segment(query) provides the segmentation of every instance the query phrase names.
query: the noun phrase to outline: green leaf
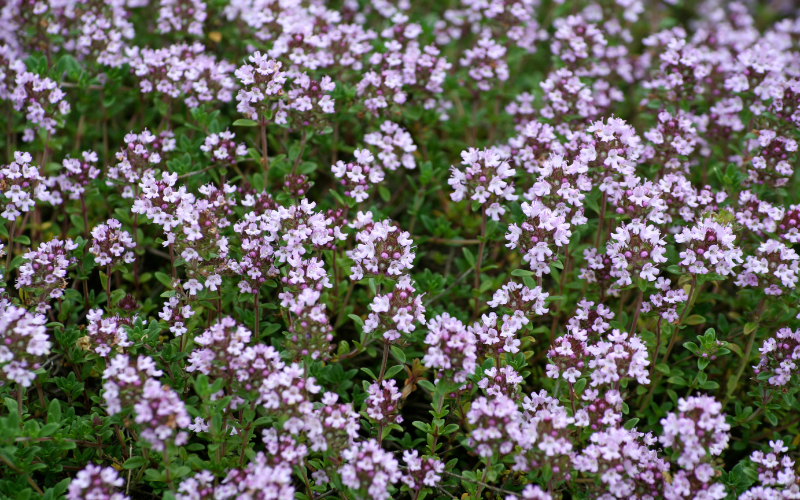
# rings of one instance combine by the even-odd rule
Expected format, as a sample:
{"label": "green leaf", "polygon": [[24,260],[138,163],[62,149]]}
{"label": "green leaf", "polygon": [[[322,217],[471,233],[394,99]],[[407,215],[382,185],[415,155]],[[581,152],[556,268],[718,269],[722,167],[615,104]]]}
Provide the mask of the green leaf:
{"label": "green leaf", "polygon": [[435,386],[430,381],[423,379],[417,381],[417,384],[430,392],[434,392],[435,390]]}
{"label": "green leaf", "polygon": [[744,329],[744,335],[748,335],[757,329],[759,323],[749,322],[745,324]]}
{"label": "green leaf", "polygon": [[234,121],[232,125],[235,126],[254,127],[259,125],[259,123],[253,120],[249,119],[238,119]]}
{"label": "green leaf", "polygon": [[728,343],[730,344],[727,344],[726,348],[735,353],[741,358],[744,356],[743,352],[739,346],[733,343]]}
{"label": "green leaf", "polygon": [[632,430],[640,420],[639,418],[631,418],[624,424],[624,428],[627,430]]}
{"label": "green leaf", "polygon": [[384,202],[389,202],[391,198],[391,193],[388,188],[382,185],[379,188],[379,194],[381,198],[382,198]]}
{"label": "green leaf", "polygon": [[360,369],[369,375],[369,376],[375,380],[379,379],[378,378],[369,368],[363,367]]}
{"label": "green leaf", "polygon": [[683,345],[686,349],[692,352],[693,354],[697,355],[697,350],[698,352],[699,348],[694,342],[685,342]]}
{"label": "green leaf", "polygon": [[673,274],[682,274],[682,271],[679,265],[671,265],[667,267],[667,271]]}
{"label": "green leaf", "polygon": [[474,254],[466,247],[463,247],[462,250],[464,256],[470,266],[474,268],[476,264],[476,258]]}
{"label": "green leaf", "polygon": [[511,272],[512,277],[513,276],[520,277],[530,277],[535,275],[535,273],[529,270],[520,269],[516,269]]}
{"label": "green leaf", "polygon": [[386,380],[393,377],[399,373],[404,370],[404,365],[395,365],[387,370],[385,376]]}
{"label": "green leaf", "polygon": [[190,468],[186,466],[179,466],[171,471],[171,477],[174,478],[179,478],[191,472],[191,468]]}
{"label": "green leaf", "polygon": [[670,370],[669,366],[665,363],[660,363],[655,366],[656,370],[665,375],[669,375],[670,371]]}
{"label": "green leaf", "polygon": [[154,469],[145,469],[145,477],[148,481],[155,482],[165,482],[165,475],[166,477],[165,471],[161,471]]}
{"label": "green leaf", "polygon": [[687,385],[686,381],[683,377],[677,376],[672,376],[674,377],[669,377],[667,380],[668,383],[676,385]]}
{"label": "green leaf", "polygon": [[360,317],[354,314],[348,314],[348,317],[352,319],[359,327],[363,327],[364,323],[364,320]]}
{"label": "green leaf", "polygon": [[48,423],[39,429],[38,436],[44,437],[49,436],[56,432],[60,427],[60,423]]}
{"label": "green leaf", "polygon": [[31,242],[29,237],[24,235],[17,237],[14,241],[21,244],[26,246],[30,246]]}
{"label": "green leaf", "polygon": [[[79,64],[73,56],[66,54],[60,57],[56,65],[56,70],[61,74],[65,73],[71,77],[75,76],[80,73],[81,69]],[[58,75],[59,77],[62,75]]]}
{"label": "green leaf", "polygon": [[170,276],[165,273],[161,272],[157,272],[153,275],[155,275],[156,279],[160,282],[165,286],[169,288],[171,288],[171,284],[172,282]]}
{"label": "green leaf", "polygon": [[391,352],[397,360],[401,362],[401,363],[405,363],[406,361],[406,357],[404,352],[398,347],[394,345],[393,344],[390,348]]}
{"label": "green leaf", "polygon": [[421,430],[426,433],[428,433],[432,430],[429,424],[419,421],[415,421],[411,424],[415,427]]}
{"label": "green leaf", "polygon": [[706,318],[703,316],[697,314],[693,314],[684,319],[683,324],[690,325],[695,325],[702,324],[706,322]]}
{"label": "green leaf", "polygon": [[443,429],[442,434],[442,435],[446,435],[456,431],[460,428],[457,424],[449,424]]}
{"label": "green leaf", "polygon": [[70,220],[73,226],[74,226],[81,232],[83,232],[85,228],[84,227],[84,222],[82,217],[77,214],[74,214],[70,215]]}
{"label": "green leaf", "polygon": [[59,423],[61,419],[61,409],[59,401],[57,399],[53,399],[48,406],[47,415],[47,420],[46,420],[48,424],[53,423]]}
{"label": "green leaf", "polygon": [[140,456],[136,456],[130,458],[123,463],[122,467],[125,469],[134,469],[144,466],[145,462],[144,458]]}

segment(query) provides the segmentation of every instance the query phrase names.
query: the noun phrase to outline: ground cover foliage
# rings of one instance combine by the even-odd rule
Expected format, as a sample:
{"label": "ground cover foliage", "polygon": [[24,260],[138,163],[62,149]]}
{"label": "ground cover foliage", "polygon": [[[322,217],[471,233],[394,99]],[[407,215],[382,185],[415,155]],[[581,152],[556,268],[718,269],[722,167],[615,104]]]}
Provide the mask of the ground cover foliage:
{"label": "ground cover foliage", "polygon": [[0,7],[0,100],[3,106],[0,176],[0,497],[24,500],[226,499],[624,499],[771,500],[800,498],[798,377],[800,352],[797,141],[800,118],[800,22],[791,2],[470,0],[436,2],[264,0],[6,0]]}

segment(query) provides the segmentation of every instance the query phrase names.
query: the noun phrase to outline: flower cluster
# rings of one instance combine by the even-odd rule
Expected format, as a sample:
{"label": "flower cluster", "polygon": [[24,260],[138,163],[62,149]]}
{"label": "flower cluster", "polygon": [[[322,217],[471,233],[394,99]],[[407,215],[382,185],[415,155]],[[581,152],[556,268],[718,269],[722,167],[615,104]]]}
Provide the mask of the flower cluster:
{"label": "flower cluster", "polygon": [[7,381],[14,382],[28,388],[36,377],[36,370],[40,369],[42,357],[48,354],[52,345],[45,327],[46,319],[44,315],[30,313],[23,308],[12,305],[3,299],[0,303],[0,364],[2,364],[2,385],[6,385]]}
{"label": "flower cluster", "polygon": [[335,85],[329,76],[324,76],[320,81],[312,80],[305,73],[293,81],[291,89],[287,92],[285,101],[280,101],[280,105],[275,117],[275,124],[285,124],[290,121],[297,128],[305,128],[322,131],[327,121],[326,116],[335,112],[335,100],[331,98],[329,92],[333,92]]}
{"label": "flower cluster", "polygon": [[368,386],[366,404],[366,412],[369,418],[377,422],[382,426],[394,423],[399,424],[403,422],[403,418],[398,414],[399,410],[401,394],[396,387],[396,381],[392,379],[373,383]]}
{"label": "flower cluster", "polygon": [[539,277],[550,272],[549,264],[558,260],[558,248],[567,246],[572,233],[570,225],[562,214],[557,211],[553,211],[538,202],[528,203],[523,201],[522,208],[525,219],[522,223],[510,225],[505,237],[508,242],[506,246],[511,249],[517,249],[523,256],[523,261],[528,263],[531,270]]}
{"label": "flower cluster", "polygon": [[122,493],[120,490],[125,483],[124,479],[120,477],[117,470],[112,467],[101,467],[90,463],[87,467],[78,472],[75,478],[70,484],[66,496],[68,500],[80,500],[88,498],[100,498],[110,500],[129,500],[129,497]]}
{"label": "flower cluster", "polygon": [[499,395],[491,398],[479,397],[474,400],[466,417],[471,429],[469,436],[469,443],[481,457],[489,459],[509,454],[514,448],[514,430],[520,415],[516,402],[503,395]]}
{"label": "flower cluster", "polygon": [[728,445],[730,425],[726,423],[725,416],[722,412],[722,405],[709,396],[696,396],[678,400],[678,414],[671,412],[661,422],[664,431],[659,437],[659,441],[677,455],[677,463],[681,468],[674,476],[672,482],[664,485],[664,497],[670,500],[688,497],[701,491],[709,498],[721,500],[726,497],[725,486],[717,481],[717,475],[710,461],[711,457],[720,455]]}
{"label": "flower cluster", "polygon": [[32,158],[31,154],[16,151],[13,156],[15,161],[0,169],[0,192],[5,202],[3,208],[2,217],[12,221],[19,217],[22,212],[28,212],[34,207],[37,199],[41,201],[48,201],[49,195],[44,180],[36,166],[30,165]]}
{"label": "flower cluster", "polygon": [[95,257],[95,261],[102,266],[115,266],[122,263],[131,263],[136,259],[133,250],[136,245],[131,236],[127,231],[122,230],[122,225],[117,219],[110,219],[105,223],[95,226],[92,230],[92,244],[89,250]]}
{"label": "flower cluster", "polygon": [[28,290],[39,296],[38,308],[41,312],[48,309],[47,299],[57,299],[63,296],[67,283],[66,279],[68,269],[75,264],[77,260],[70,252],[78,248],[78,244],[69,239],[65,241],[55,239],[41,244],[36,250],[31,250],[23,255],[25,261],[19,270],[19,276],[15,288]]}
{"label": "flower cluster", "polygon": [[412,268],[415,255],[412,248],[413,243],[408,232],[403,231],[389,220],[373,221],[371,211],[364,214],[359,212],[357,220],[350,225],[359,230],[355,237],[357,244],[355,248],[347,252],[347,256],[353,260],[353,264],[351,268],[351,279],[358,281],[367,276],[386,276],[390,278],[403,275],[404,271]]}
{"label": "flower cluster", "polygon": [[343,452],[342,457],[347,461],[340,471],[343,484],[352,489],[358,498],[363,499],[387,500],[390,496],[388,488],[399,481],[402,475],[399,469],[399,464],[392,454],[382,449],[376,440],[372,439],[355,445]]}
{"label": "flower cluster", "polygon": [[473,374],[477,367],[477,341],[473,332],[465,327],[463,323],[456,318],[452,317],[446,312],[431,319],[427,324],[428,332],[425,341],[427,352],[423,360],[426,366],[439,369],[440,378],[446,377],[458,383],[466,382],[467,377]]}
{"label": "flower cluster", "polygon": [[780,295],[795,288],[798,281],[798,272],[800,272],[800,257],[795,250],[776,240],[771,239],[762,243],[758,248],[755,255],[746,256],[742,271],[738,276],[736,284],[742,286],[760,287],[768,295]]}
{"label": "flower cluster", "polygon": [[493,299],[486,304],[494,308],[501,307],[506,308],[512,311],[516,314],[518,312],[526,316],[543,315],[548,313],[548,309],[544,303],[550,294],[543,291],[540,286],[530,288],[527,286],[519,284],[513,281],[509,281],[494,293]]}
{"label": "flower cluster", "polygon": [[253,359],[247,355],[246,346],[250,343],[251,333],[247,328],[239,324],[232,317],[224,317],[193,340],[199,347],[192,351],[187,368],[187,372],[199,372],[216,378],[232,379],[239,371],[247,369]]}
{"label": "flower cluster", "polygon": [[235,143],[235,134],[228,130],[215,134],[211,134],[205,139],[203,144],[200,148],[203,152],[208,153],[214,163],[225,165],[232,165],[236,163],[238,157],[244,157],[247,153],[247,149],[245,143]]}
{"label": "flower cluster", "polygon": [[613,0],[466,0],[419,5],[409,0],[109,0],[5,0],[0,7],[0,101],[4,101],[0,203],[0,442],[0,490],[23,498],[119,500],[171,496],[177,500],[458,499],[783,500],[800,498],[794,437],[800,430],[792,402],[800,379],[800,182],[796,170],[800,115],[800,18],[788,2]]}
{"label": "flower cluster", "polygon": [[282,98],[284,94],[283,87],[286,81],[286,75],[281,69],[283,64],[257,52],[256,52],[248,58],[252,64],[246,64],[236,70],[235,74],[243,86],[236,95],[237,105],[237,110],[255,120],[264,115],[270,110],[270,101]]}
{"label": "flower cluster", "polygon": [[794,468],[795,462],[786,452],[790,449],[779,440],[769,442],[770,450],[765,453],[761,451],[755,451],[750,455],[750,460],[757,468],[759,486],[752,486],[738,498],[744,500],[755,500],[765,498],[790,498],[800,493],[800,480]]}
{"label": "flower cluster", "polygon": [[169,446],[181,446],[188,441],[188,433],[180,429],[185,429],[191,424],[191,420],[185,408],[184,402],[176,391],[154,379],[147,379],[144,384],[140,398],[133,406],[135,414],[134,422],[140,425],[140,436],[155,451],[162,452]]}
{"label": "flower cluster", "polygon": [[417,491],[424,487],[434,487],[441,482],[442,477],[441,475],[444,470],[444,463],[436,457],[420,457],[417,450],[405,450],[403,454],[403,459],[407,468],[407,472],[400,479],[413,490]]}
{"label": "flower cluster", "polygon": [[55,81],[31,72],[26,71],[17,74],[15,82],[16,86],[11,96],[15,110],[24,112],[25,116],[30,127],[25,129],[23,140],[30,143],[34,138],[34,132],[41,129],[48,134],[55,133],[58,122],[58,117],[68,114],[71,108],[70,104],[65,98],[66,94]]}
{"label": "flower cluster", "polygon": [[88,349],[90,349],[98,355],[106,358],[113,352],[121,353],[123,349],[132,345],[128,338],[125,327],[130,325],[130,320],[119,316],[104,317],[104,313],[102,309],[89,310],[86,317],[89,322],[85,330],[87,335],[84,339]]}
{"label": "flower cluster", "polygon": [[753,369],[759,380],[765,380],[770,386],[784,386],[788,384],[797,370],[800,357],[800,330],[793,331],[789,328],[781,328],[774,336],[766,339],[760,349],[761,355],[759,363]]}
{"label": "flower cluster", "polygon": [[451,195],[452,201],[460,201],[466,198],[478,202],[486,209],[486,213],[494,220],[499,220],[499,216],[505,214],[505,207],[495,200],[503,200],[512,201],[518,199],[514,192],[514,184],[508,180],[515,175],[515,170],[510,167],[501,150],[494,148],[479,150],[475,148],[471,148],[461,153],[462,160],[461,164],[465,166],[464,171],[454,165],[451,169],[451,176],[448,181],[455,191]]}
{"label": "flower cluster", "polygon": [[730,226],[716,221],[712,217],[707,217],[690,228],[684,228],[680,233],[675,235],[675,241],[685,246],[684,250],[680,252],[680,265],[689,273],[696,275],[707,274],[712,271],[719,275],[726,276],[732,273],[734,267],[743,261],[742,257],[743,253],[741,249],[735,245],[736,237]]}
{"label": "flower cluster", "polygon": [[86,186],[100,175],[100,171],[94,164],[98,162],[98,156],[96,152],[90,151],[84,151],[82,154],[83,161],[76,158],[67,157],[61,162],[66,172],[61,176],[57,177],[54,184],[48,186],[52,192],[56,185],[60,191],[68,194],[68,198],[72,200],[81,199],[85,192]]}
{"label": "flower cluster", "polygon": [[291,322],[285,343],[285,347],[292,359],[308,356],[313,360],[327,361],[333,348],[331,342],[333,338],[333,329],[325,310],[325,304],[302,307],[296,318]]}
{"label": "flower cluster", "polygon": [[380,125],[380,132],[372,132],[365,135],[364,142],[373,147],[375,155],[379,161],[382,168],[386,170],[393,171],[402,166],[407,169],[411,170],[416,167],[416,161],[413,153],[417,151],[417,147],[408,131],[404,129],[396,123],[390,121],[386,121]]}
{"label": "flower cluster", "polygon": [[345,163],[341,160],[331,167],[333,174],[344,188],[344,195],[360,203],[368,199],[369,195],[368,190],[371,184],[377,184],[383,181],[386,173],[381,169],[372,164],[374,157],[368,150],[355,150],[354,155],[357,161]]}
{"label": "flower cluster", "polygon": [[113,415],[121,412],[140,400],[146,382],[154,377],[159,377],[164,373],[157,368],[152,358],[145,356],[139,356],[135,361],[122,353],[109,360],[106,368],[103,373],[103,398],[108,413]]}
{"label": "flower cluster", "polygon": [[650,448],[658,442],[653,435],[622,428],[611,428],[591,435],[590,443],[574,461],[576,470],[597,475],[602,483],[602,489],[609,492],[614,498],[623,499],[632,497],[641,498],[658,498],[662,494],[661,490],[664,483],[664,474],[670,467],[663,459],[658,458],[656,450]]}
{"label": "flower cluster", "polygon": [[414,287],[409,276],[405,275],[399,279],[393,291],[384,295],[376,295],[370,307],[372,311],[365,322],[363,330],[366,333],[379,333],[388,342],[397,342],[404,334],[408,335],[416,329],[415,322],[425,323],[425,308],[422,302],[422,296],[416,294]]}
{"label": "flower cluster", "polygon": [[654,225],[648,225],[637,219],[619,227],[611,237],[614,241],[609,243],[607,253],[612,262],[610,275],[616,279],[616,284],[622,288],[633,283],[632,278],[639,278],[649,281],[655,281],[659,272],[658,265],[667,262],[665,255],[666,241],[662,238],[659,230]]}

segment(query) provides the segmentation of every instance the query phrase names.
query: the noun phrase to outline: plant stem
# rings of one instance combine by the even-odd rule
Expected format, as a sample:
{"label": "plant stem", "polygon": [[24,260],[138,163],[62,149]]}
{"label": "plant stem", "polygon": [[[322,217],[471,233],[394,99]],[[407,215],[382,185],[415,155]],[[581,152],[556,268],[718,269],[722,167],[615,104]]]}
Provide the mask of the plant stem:
{"label": "plant stem", "polygon": [[81,193],[80,199],[81,203],[84,223],[84,232],[83,230],[84,237],[88,237],[89,228],[88,215],[88,211],[86,206],[84,193]]}
{"label": "plant stem", "polygon": [[8,466],[17,473],[25,476],[26,480],[40,495],[44,495],[44,493],[41,489],[33,480],[29,475],[25,474],[17,467],[0,451],[0,459]]}
{"label": "plant stem", "polygon": [[110,313],[111,309],[111,293],[110,289],[111,285],[111,267],[109,263],[106,268],[106,283],[107,305],[107,312]]}
{"label": "plant stem", "polygon": [[13,242],[15,237],[16,225],[16,219],[14,219],[11,224],[11,228],[8,234],[8,246],[6,249],[7,254],[6,263],[5,270],[6,268],[5,279],[6,283],[8,283],[10,271],[10,267],[12,258],[13,250]]}
{"label": "plant stem", "polygon": [[657,357],[660,346],[661,328],[661,324],[662,318],[660,315],[656,324],[656,337],[654,351],[651,360],[650,374],[649,379],[650,377],[652,383],[653,372],[655,368],[655,361]]}
{"label": "plant stem", "polygon": [[299,164],[302,159],[304,150],[306,145],[307,135],[306,131],[307,130],[303,129],[301,139],[300,148],[298,152],[297,158],[296,158],[292,169],[291,174],[294,175]]}
{"label": "plant stem", "polygon": [[262,121],[260,124],[261,139],[262,145],[262,153],[264,168],[264,184],[266,187],[267,183],[269,169],[268,150],[266,130],[266,122]]}
{"label": "plant stem", "polygon": [[508,495],[513,495],[519,497],[519,493],[493,486],[485,483],[485,479],[490,465],[487,461],[486,469],[485,467],[484,472],[480,481],[471,479],[464,476],[446,471],[444,471],[444,474],[466,481],[474,483],[479,485],[478,493],[475,497],[480,498],[480,493],[482,488],[487,488],[497,492],[502,493]]}
{"label": "plant stem", "polygon": [[595,247],[599,249],[603,229],[604,225],[604,218],[606,209],[607,199],[607,195],[605,191],[602,196],[601,208],[599,215],[598,229],[595,241]]}
{"label": "plant stem", "polygon": [[667,350],[661,362],[665,364],[674,346],[678,334],[679,328],[683,321],[687,313],[692,306],[692,296],[696,287],[696,275],[693,275],[689,293],[684,310],[682,312],[678,322],[675,326],[675,330],[672,334]]}
{"label": "plant stem", "polygon": [[23,427],[23,400],[24,390],[22,385],[18,383],[17,386],[17,401],[18,413],[20,428],[21,430]]}
{"label": "plant stem", "polygon": [[480,241],[476,263],[474,285],[474,293],[476,293],[474,311],[474,319],[477,320],[479,316],[480,296],[479,289],[480,291],[480,273],[485,244],[486,220],[486,209],[484,205],[482,208],[481,233]]}
{"label": "plant stem", "polygon": [[388,357],[390,348],[390,343],[388,339],[384,343],[384,350],[382,364],[379,377],[378,378],[379,385],[383,380],[385,373],[388,361]]}
{"label": "plant stem", "polygon": [[[682,312],[678,322],[678,326],[681,325],[685,316],[693,304],[692,299],[693,294],[695,290],[697,281],[696,275],[692,275],[692,279],[690,289],[687,300],[686,306]],[[676,331],[677,334],[677,328]]]}
{"label": "plant stem", "polygon": [[631,335],[635,334],[636,328],[640,313],[641,306],[643,298],[643,290],[639,289],[635,311],[633,318],[633,320],[630,331]]}
{"label": "plant stem", "polygon": [[488,474],[488,471],[490,467],[491,460],[487,459],[484,470],[482,474],[480,482],[478,482],[478,486],[476,494],[476,499],[480,499],[481,497],[482,490],[484,486],[490,486],[484,482]]}
{"label": "plant stem", "polygon": [[748,363],[752,350],[757,332],[762,318],[764,307],[766,303],[766,296],[761,298],[756,308],[755,325],[749,337],[745,353],[734,377],[728,383],[728,389],[723,408],[732,395],[744,370]]}
{"label": "plant stem", "polygon": [[254,312],[255,316],[254,325],[254,332],[257,338],[259,334],[259,294],[257,291],[254,295]]}

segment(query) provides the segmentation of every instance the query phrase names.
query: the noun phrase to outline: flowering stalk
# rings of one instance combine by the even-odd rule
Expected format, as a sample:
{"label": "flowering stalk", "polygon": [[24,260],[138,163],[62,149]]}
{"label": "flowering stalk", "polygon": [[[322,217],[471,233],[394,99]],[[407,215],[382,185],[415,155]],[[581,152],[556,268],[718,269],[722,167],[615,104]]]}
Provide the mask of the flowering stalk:
{"label": "flowering stalk", "polygon": [[267,124],[265,119],[263,117],[259,122],[261,142],[262,146],[262,161],[264,168],[264,176],[265,182],[268,180],[269,166],[268,149],[266,127]]}
{"label": "flowering stalk", "polygon": [[[479,291],[480,287],[480,274],[485,244],[486,222],[486,207],[482,205],[481,214],[481,221],[478,253],[476,261],[474,289]],[[475,303],[473,316],[476,320],[479,315],[479,307],[480,295],[478,294],[475,298]]]}

